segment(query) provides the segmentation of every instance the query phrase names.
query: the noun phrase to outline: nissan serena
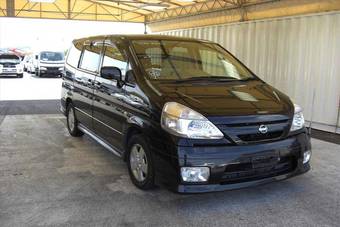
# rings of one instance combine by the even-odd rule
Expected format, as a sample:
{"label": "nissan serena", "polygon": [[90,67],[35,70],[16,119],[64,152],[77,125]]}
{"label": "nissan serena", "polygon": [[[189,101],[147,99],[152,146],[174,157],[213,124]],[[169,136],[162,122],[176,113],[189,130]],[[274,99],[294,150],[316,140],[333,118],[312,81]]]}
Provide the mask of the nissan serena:
{"label": "nissan serena", "polygon": [[146,190],[158,185],[163,185],[172,190],[182,193],[194,193],[226,190],[246,187],[286,179],[307,172],[310,168],[311,146],[310,139],[304,124],[304,119],[301,108],[293,103],[287,96],[260,79],[237,59],[220,45],[207,41],[167,36],[137,35],[113,35],[87,38],[74,40],[69,50],[65,65],[62,87],[61,110],[66,115],[68,131],[73,136],[81,136],[86,133],[109,150],[126,161],[131,180],[138,188]]}

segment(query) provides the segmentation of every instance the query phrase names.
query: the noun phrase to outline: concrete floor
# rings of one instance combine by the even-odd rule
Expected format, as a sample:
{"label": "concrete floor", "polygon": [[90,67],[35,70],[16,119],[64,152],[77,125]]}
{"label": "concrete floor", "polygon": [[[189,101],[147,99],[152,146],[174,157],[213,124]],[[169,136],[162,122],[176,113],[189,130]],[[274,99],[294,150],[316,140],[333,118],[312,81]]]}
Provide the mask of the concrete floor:
{"label": "concrete floor", "polygon": [[340,146],[314,139],[313,144],[312,170],[307,174],[288,180],[248,189],[197,195],[179,195],[161,188],[146,192],[136,189],[129,181],[126,164],[86,136],[79,138],[70,137],[65,127],[65,118],[60,115],[14,115],[4,117],[0,129],[0,226],[103,226],[245,226],[340,226]]}
{"label": "concrete floor", "polygon": [[23,78],[6,78],[0,77],[0,101],[3,100],[43,100],[56,99],[60,99],[62,79],[54,77],[45,77],[41,78],[37,77],[33,74],[28,74],[30,73],[25,72]]}

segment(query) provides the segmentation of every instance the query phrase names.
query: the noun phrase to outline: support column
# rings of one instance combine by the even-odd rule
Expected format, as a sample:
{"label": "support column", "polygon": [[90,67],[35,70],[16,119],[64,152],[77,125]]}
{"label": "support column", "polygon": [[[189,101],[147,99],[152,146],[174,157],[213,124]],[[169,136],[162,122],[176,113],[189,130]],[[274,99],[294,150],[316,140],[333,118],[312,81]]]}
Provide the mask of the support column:
{"label": "support column", "polygon": [[68,0],[68,6],[67,4],[68,8],[67,15],[67,19],[71,19],[71,0]]}
{"label": "support column", "polygon": [[147,29],[146,16],[144,16],[144,34],[147,34]]}
{"label": "support column", "polygon": [[6,16],[10,17],[14,17],[15,15],[15,3],[14,1],[16,0],[6,0]]}

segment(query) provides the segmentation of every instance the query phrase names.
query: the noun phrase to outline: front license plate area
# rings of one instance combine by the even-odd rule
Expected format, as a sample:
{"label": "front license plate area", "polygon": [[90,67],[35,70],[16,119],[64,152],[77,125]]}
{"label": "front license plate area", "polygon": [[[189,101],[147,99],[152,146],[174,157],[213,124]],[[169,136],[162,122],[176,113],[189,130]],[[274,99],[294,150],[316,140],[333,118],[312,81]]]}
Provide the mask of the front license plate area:
{"label": "front license plate area", "polygon": [[252,166],[254,169],[261,168],[273,167],[278,163],[280,159],[279,156],[275,156],[271,155],[272,156],[260,156],[252,157]]}

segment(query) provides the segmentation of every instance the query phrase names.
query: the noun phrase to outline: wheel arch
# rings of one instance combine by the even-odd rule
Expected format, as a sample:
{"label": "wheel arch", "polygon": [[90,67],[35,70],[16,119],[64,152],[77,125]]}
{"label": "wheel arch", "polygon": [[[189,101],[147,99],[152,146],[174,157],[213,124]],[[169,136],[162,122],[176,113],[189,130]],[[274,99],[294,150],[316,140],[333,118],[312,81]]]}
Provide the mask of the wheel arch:
{"label": "wheel arch", "polygon": [[69,97],[67,97],[65,101],[65,107],[67,111],[67,109],[69,104],[72,103],[72,99]]}
{"label": "wheel arch", "polygon": [[123,156],[123,160],[126,161],[127,155],[128,152],[127,152],[129,140],[132,136],[139,134],[143,134],[143,130],[139,125],[133,124],[129,124],[129,126],[127,128],[124,138],[124,151],[125,151]]}

